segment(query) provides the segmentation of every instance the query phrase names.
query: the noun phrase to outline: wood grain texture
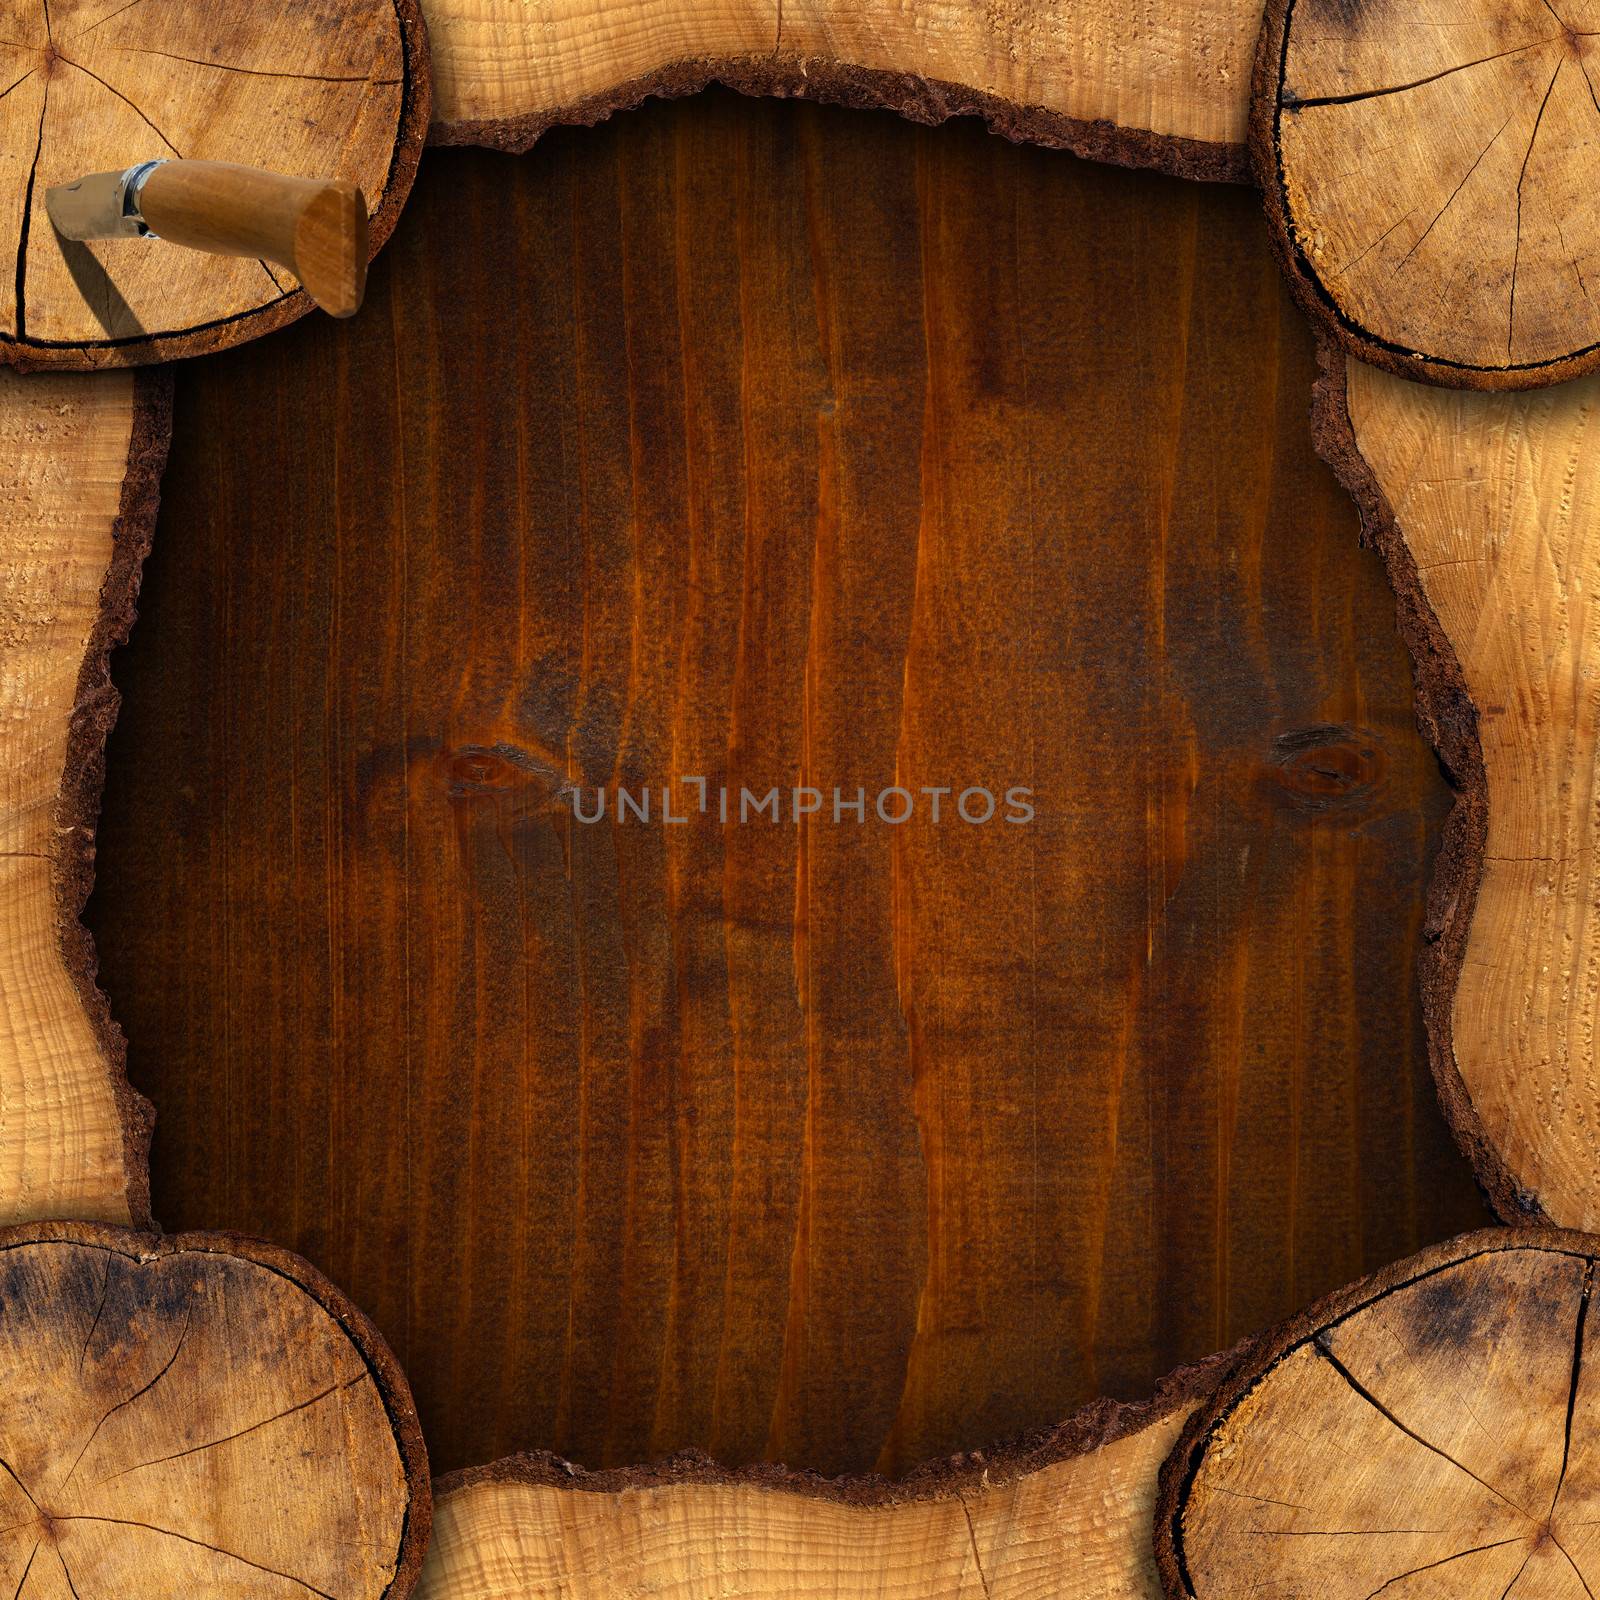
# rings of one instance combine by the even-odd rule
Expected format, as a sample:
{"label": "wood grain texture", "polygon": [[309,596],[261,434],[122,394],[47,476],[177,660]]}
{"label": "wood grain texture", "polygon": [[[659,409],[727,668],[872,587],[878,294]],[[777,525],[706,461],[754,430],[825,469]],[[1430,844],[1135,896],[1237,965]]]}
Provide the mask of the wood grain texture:
{"label": "wood grain texture", "polygon": [[80,1216],[122,1222],[147,1220],[149,1109],[124,1080],[122,1040],[94,983],[95,956],[77,919],[90,884],[104,740],[118,701],[107,674],[107,654],[127,633],[139,571],[155,519],[157,481],[166,452],[170,418],[165,388],[126,375],[81,379],[0,374],[0,773],[0,1221]]}
{"label": "wood grain texture", "polygon": [[1151,1532],[1159,1468],[1191,1413],[1227,1369],[1226,1357],[1169,1379],[1152,1401],[1132,1406],[1098,1402],[1030,1444],[941,1463],[894,1484],[872,1479],[819,1479],[768,1467],[727,1474],[704,1460],[679,1459],[654,1469],[589,1474],[554,1458],[520,1457],[441,1481],[435,1535],[418,1589],[419,1600],[508,1600],[558,1594],[574,1598],[643,1593],[681,1600],[712,1594],[735,1600],[802,1594],[857,1600],[925,1595],[935,1600],[1016,1600],[1057,1595],[1071,1600],[1158,1600]]}
{"label": "wood grain texture", "polygon": [[311,307],[290,274],[257,259],[204,256],[140,240],[66,242],[55,233],[44,208],[47,187],[150,159],[181,156],[263,167],[297,177],[345,179],[361,187],[371,207],[371,249],[385,242],[409,189],[430,112],[426,38],[414,0],[249,0],[239,4],[194,6],[186,0],[0,0],[0,259],[15,263],[0,291],[0,359],[25,367],[91,368],[162,360],[216,350],[281,326]]}
{"label": "wood grain texture", "polygon": [[[1355,511],[1310,447],[1311,344],[1269,257],[1254,199],[884,118],[711,96],[548,141],[527,161],[473,152],[431,154],[413,215],[347,332],[321,321],[183,375],[163,526],[132,652],[95,898],[109,985],[165,1131],[156,1151],[157,1212],[172,1224],[248,1225],[301,1248],[370,1310],[407,1365],[441,1469],[538,1446],[602,1467],[694,1444],[723,1460],[887,1473],[1058,1420],[1095,1394],[1129,1394],[1398,1254],[1485,1218],[1440,1121],[1426,1074],[1414,975],[1427,863],[1449,796],[1421,739],[1381,564],[1358,549]],[[659,789],[679,774],[739,788],[1032,787],[1031,825],[862,821],[660,823]],[[578,824],[567,785],[655,791],[652,822]]]}
{"label": "wood grain texture", "polygon": [[1164,8],[1054,0],[959,0],[931,9],[878,0],[487,0],[429,0],[425,6],[437,77],[432,140],[524,150],[557,123],[593,122],[653,95],[682,95],[719,81],[752,93],[792,95],[892,109],[925,122],[976,114],[1008,136],[1197,178],[1243,177],[1251,58],[1261,14],[1253,0],[1194,0]]}
{"label": "wood grain texture", "polygon": [[1583,1600],[1600,1574],[1600,1441],[1596,1437],[1596,1238],[1549,1229],[1491,1230],[1440,1246],[1336,1295],[1261,1341],[1191,1417],[1163,1472],[1155,1547],[1170,1600],[1203,1600],[1249,1592],[1292,1594],[1308,1600],[1366,1600],[1379,1591],[1428,1600]]}
{"label": "wood grain texture", "polygon": [[1574,377],[1600,363],[1600,301],[1591,293],[1600,265],[1600,205],[1590,180],[1600,141],[1600,9],[1590,0],[1533,0],[1352,4],[1346,0],[1270,0],[1256,64],[1251,146],[1279,251],[1304,307],[1355,355],[1398,373],[1450,386],[1496,389],[1534,387]]}
{"label": "wood grain texture", "polygon": [[29,1600],[137,1593],[260,1600],[400,1600],[412,1591],[427,1539],[431,1507],[426,1458],[405,1382],[370,1324],[307,1264],[278,1248],[220,1235],[155,1236],[85,1223],[0,1229],[0,1463],[0,1586]]}
{"label": "wood grain texture", "polygon": [[1592,435],[1600,389],[1589,379],[1531,396],[1490,396],[1440,392],[1352,363],[1345,384],[1330,388],[1324,432],[1332,456],[1340,456],[1403,586],[1417,597],[1411,633],[1438,706],[1434,737],[1464,782],[1463,806],[1433,918],[1440,932],[1430,1005],[1441,1091],[1466,1148],[1501,1213],[1588,1227],[1600,1222],[1593,1018],[1600,995],[1600,896],[1593,811],[1600,698],[1593,685],[1600,631],[1589,597],[1600,582],[1600,524]]}

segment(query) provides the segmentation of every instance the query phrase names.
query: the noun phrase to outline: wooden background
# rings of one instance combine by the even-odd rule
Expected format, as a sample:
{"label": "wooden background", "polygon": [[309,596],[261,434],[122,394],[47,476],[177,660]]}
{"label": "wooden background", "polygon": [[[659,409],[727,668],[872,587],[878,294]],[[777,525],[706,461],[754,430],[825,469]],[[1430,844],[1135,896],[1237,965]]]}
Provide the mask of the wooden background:
{"label": "wooden background", "polygon": [[[155,1211],[168,1227],[231,1226],[301,1249],[374,1316],[412,1377],[437,1471],[539,1445],[600,1466],[697,1444],[726,1460],[889,1471],[1055,1420],[1095,1393],[1127,1394],[1419,1245],[1487,1220],[1433,1104],[1413,979],[1425,879],[1449,792],[1414,728],[1409,678],[1381,570],[1308,438],[1312,343],[1270,260],[1257,198],[1014,148],[966,124],[921,131],[890,118],[712,95],[549,138],[528,158],[436,151],[353,324],[320,318],[178,373],[176,438],[135,641],[115,665],[127,702],[113,745],[93,921],[137,1084],[156,1101]],[[1032,787],[1033,824],[578,825],[560,783],[659,785],[680,773],[741,785]]]}

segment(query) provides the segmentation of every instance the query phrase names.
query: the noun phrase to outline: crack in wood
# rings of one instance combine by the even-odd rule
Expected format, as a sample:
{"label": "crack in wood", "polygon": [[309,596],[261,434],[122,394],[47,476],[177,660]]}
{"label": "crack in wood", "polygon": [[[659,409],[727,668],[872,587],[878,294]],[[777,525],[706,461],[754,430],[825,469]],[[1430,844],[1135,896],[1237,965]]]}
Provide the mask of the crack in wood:
{"label": "crack in wood", "polygon": [[[408,1591],[419,1567],[430,1514],[425,1465],[408,1398],[391,1357],[333,1288],[296,1259],[265,1245],[235,1254],[214,1235],[193,1244],[86,1224],[52,1224],[49,1236],[0,1243],[0,1304],[28,1306],[26,1327],[1,1317],[0,1391],[21,1396],[0,1440],[9,1457],[0,1474],[10,1526],[5,1581],[13,1581],[31,1540],[60,1549],[84,1600],[106,1593],[181,1594],[203,1572],[202,1590],[363,1596]],[[46,1563],[35,1563],[30,1588],[67,1592]],[[179,1545],[211,1551],[215,1561],[202,1562]],[[243,1579],[244,1567],[271,1578]]]}
{"label": "crack in wood", "polygon": [[140,1529],[210,1551],[257,1571],[293,1584],[322,1600],[339,1600],[337,1597],[290,1573],[252,1560],[228,1549],[174,1530],[140,1520],[82,1513],[60,1515],[56,1520],[62,1522],[88,1522]]}
{"label": "crack in wood", "polygon": [[1534,1552],[1531,1547],[1518,1567],[1501,1595],[1499,1600],[1507,1600],[1525,1572]]}
{"label": "crack in wood", "polygon": [[992,1594],[979,1549],[976,1531],[970,1506],[965,1495],[958,1493],[957,1497],[964,1515],[972,1558],[986,1600],[992,1600]]}
{"label": "crack in wood", "polygon": [[343,1392],[367,1381],[367,1374],[363,1372],[351,1378],[332,1385],[305,1400],[286,1407],[273,1415],[234,1432],[192,1447],[138,1463],[95,1480],[89,1487],[95,1487],[144,1469],[197,1454],[247,1436],[304,1411],[335,1394]]}
{"label": "crack in wood", "polygon": [[6,1459],[0,1457],[0,1467],[15,1483],[31,1504],[37,1508],[38,1502],[26,1484]]}
{"label": "crack in wood", "polygon": [[42,1541],[36,1538],[24,1567],[13,1596],[13,1600],[19,1600],[22,1594],[35,1560]]}
{"label": "crack in wood", "polygon": [[1560,42],[1561,35],[1552,35],[1450,67],[1406,82],[1374,89],[1319,96],[1296,97],[1282,94],[1279,102],[1284,110],[1295,111],[1330,106],[1342,106],[1403,93],[1438,81],[1449,76],[1551,44]]}
{"label": "crack in wood", "polygon": [[110,1407],[96,1424],[75,1458],[70,1469],[58,1488],[58,1493],[64,1491],[76,1472],[84,1456],[105,1424],[113,1415],[127,1408],[150,1393],[170,1372],[187,1339],[192,1323],[192,1304],[186,1311],[184,1322],[170,1355],[159,1371],[137,1391]]}
{"label": "crack in wood", "polygon": [[1395,1428],[1475,1481],[1529,1521],[1535,1520],[1527,1510],[1438,1445],[1434,1444],[1406,1424],[1350,1371],[1325,1343],[1325,1336],[1319,1333],[1312,1342],[1312,1346],[1334,1369],[1356,1394],[1386,1418]]}
{"label": "crack in wood", "polygon": [[1260,1537],[1379,1537],[1416,1536],[1440,1536],[1456,1530],[1431,1528],[1334,1529],[1300,1529],[1281,1528],[1277,1529],[1255,1529],[1245,1530],[1249,1536]]}
{"label": "crack in wood", "polygon": [[163,51],[148,47],[126,46],[113,44],[106,47],[121,53],[147,55],[245,76],[274,78],[314,83],[353,83],[382,85],[392,85],[401,81],[398,77],[375,78],[368,74],[352,74],[338,75],[250,68]]}
{"label": "crack in wood", "polygon": [[0,90],[0,100],[2,100],[21,84],[31,77],[37,69],[36,65],[31,67],[16,79],[3,90]]}
{"label": "crack in wood", "polygon": [[1565,56],[1558,63],[1539,107],[1519,174],[1516,190],[1516,208],[1515,239],[1509,296],[1507,340],[1507,359],[1511,360],[1514,348],[1517,280],[1521,254],[1522,234],[1523,192],[1527,174],[1546,109],[1566,61]]}
{"label": "crack in wood", "polygon": [[[1600,1260],[1585,1236],[1528,1228],[1515,1246],[1485,1252],[1486,1234],[1441,1246],[1349,1290],[1287,1327],[1228,1381],[1205,1413],[1194,1417],[1164,1469],[1155,1550],[1170,1593],[1210,1600],[1261,1585],[1363,1600],[1390,1593],[1420,1572],[1496,1550],[1506,1552],[1470,1585],[1457,1577],[1422,1585],[1430,1592],[1514,1596],[1577,1583],[1587,1600],[1596,1600],[1584,1564],[1591,1560],[1597,1486],[1593,1450],[1594,1409],[1587,1398],[1590,1332]],[[1277,1482],[1303,1486],[1313,1515],[1268,1518],[1229,1506],[1230,1483]],[[1310,1464],[1301,1447],[1356,1448],[1349,1464]],[[1460,1479],[1493,1497],[1491,1505]]]}
{"label": "crack in wood", "polygon": [[62,63],[83,73],[129,107],[156,135],[176,157],[182,158],[182,152],[176,145],[133,100],[97,73],[80,62],[66,57],[58,52],[58,58]]}
{"label": "crack in wood", "polygon": [[1572,1570],[1590,1600],[1595,1600],[1593,1591],[1585,1575],[1574,1558],[1567,1550],[1557,1535],[1551,1530],[1550,1536],[1553,1544]]}
{"label": "crack in wood", "polygon": [[1503,1548],[1518,1541],[1518,1536],[1466,1549],[1394,1575],[1366,1596],[1364,1600],[1373,1600],[1395,1584],[1411,1577],[1487,1551]]}
{"label": "crack in wood", "polygon": [[1488,155],[1515,116],[1514,112],[1508,116],[1475,159],[1427,226],[1412,244],[1392,271],[1396,273],[1411,260],[1456,199],[1479,166]]}
{"label": "crack in wood", "polygon": [[90,1347],[100,1323],[106,1303],[112,1269],[117,1257],[113,1254],[108,1253],[97,1306],[79,1358],[78,1369],[81,1374]]}
{"label": "crack in wood", "polygon": [[1310,1508],[1299,1503],[1243,1492],[1219,1484],[1214,1491],[1231,1497],[1258,1503],[1277,1506],[1282,1508],[1296,1510],[1309,1510]]}
{"label": "crack in wood", "polygon": [[144,0],[126,0],[126,3],[81,29],[64,36],[61,43],[67,43],[75,39],[85,37],[126,12],[141,4]]}
{"label": "crack in wood", "polygon": [[[1508,13],[1493,0],[1460,0],[1461,46],[1405,34],[1381,8],[1336,0],[1268,0],[1261,58],[1270,78],[1252,113],[1252,142],[1276,244],[1299,302],[1338,343],[1370,363],[1400,374],[1472,389],[1527,389],[1576,375],[1600,364],[1600,296],[1587,283],[1600,211],[1580,166],[1590,140],[1579,95],[1600,112],[1600,81],[1584,59],[1595,30],[1572,28],[1549,0]],[[1504,136],[1527,115],[1531,128],[1520,163]],[[1563,88],[1563,68],[1574,62],[1584,81]],[[1407,239],[1405,217],[1424,219],[1426,226]]]}
{"label": "crack in wood", "polygon": [[14,292],[14,305],[17,336],[20,340],[25,334],[25,298],[27,253],[33,205],[33,196],[39,160],[43,147],[44,131],[49,102],[50,80],[45,79],[35,148],[25,187],[19,233]]}
{"label": "crack in wood", "polygon": [[1570,1458],[1573,1423],[1583,1364],[1586,1325],[1595,1271],[1595,1261],[1586,1263],[1575,1328],[1572,1369],[1565,1418],[1562,1459],[1547,1518],[1553,1517],[1566,1479]]}
{"label": "crack in wood", "polygon": [[1334,270],[1332,276],[1338,276],[1360,264],[1372,251],[1386,241],[1412,215],[1416,208],[1412,206],[1407,208],[1394,222],[1365,246],[1353,257]]}
{"label": "crack in wood", "polygon": [[[75,240],[54,249],[41,203],[44,187],[145,156],[235,160],[280,173],[338,177],[360,187],[368,202],[367,231],[347,227],[338,235],[348,254],[357,237],[370,256],[392,229],[427,133],[428,75],[418,72],[422,20],[417,0],[352,0],[333,8],[241,4],[225,26],[181,5],[139,11],[142,0],[89,0],[35,11],[27,0],[37,43],[22,44],[23,22],[0,27],[29,58],[20,59],[0,40],[0,100],[16,84],[9,107],[16,177],[28,184],[28,206],[16,236],[15,299],[0,328],[0,362],[77,369],[132,365],[225,347],[300,316],[313,301],[281,272],[223,252],[185,254],[161,247],[105,249]],[[40,115],[31,167],[24,143],[36,109]],[[44,105],[23,99],[42,77],[48,89]],[[245,145],[226,133],[223,122],[248,131]],[[119,102],[114,112],[97,95]]]}

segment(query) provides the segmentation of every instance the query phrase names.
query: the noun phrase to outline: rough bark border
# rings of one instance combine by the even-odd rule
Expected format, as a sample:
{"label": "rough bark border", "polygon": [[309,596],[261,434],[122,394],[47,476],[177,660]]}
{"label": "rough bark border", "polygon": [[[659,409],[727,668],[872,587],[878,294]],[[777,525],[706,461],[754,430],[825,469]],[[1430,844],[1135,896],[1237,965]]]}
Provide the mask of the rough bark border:
{"label": "rough bark border", "polygon": [[1167,1600],[1198,1600],[1185,1567],[1181,1522],[1190,1490],[1214,1431],[1287,1356],[1326,1328],[1342,1321],[1396,1289],[1468,1259],[1505,1251],[1534,1250],[1592,1260],[1600,1259],[1600,1237],[1545,1226],[1486,1228],[1437,1244],[1327,1296],[1251,1341],[1242,1357],[1190,1419],[1162,1467],[1155,1519],[1155,1549],[1158,1574]]}
{"label": "rough bark border", "polygon": [[[58,343],[0,334],[0,362],[23,371],[96,371],[170,361],[226,349],[286,326],[311,310],[314,303],[302,287],[262,305],[182,329],[112,339]],[[400,114],[382,195],[369,223],[369,263],[392,234],[413,183],[430,122],[432,87],[428,38],[419,0],[391,0],[400,31],[402,86]]]}
{"label": "rough bark border", "polygon": [[[750,96],[797,97],[862,109],[888,109],[929,127],[956,116],[978,116],[998,135],[1096,160],[1207,182],[1250,182],[1246,149],[1073,118],[914,74],[852,68],[813,57],[685,62],[548,114],[440,125],[428,132],[429,145],[475,145],[521,154],[557,125],[592,126],[649,98],[684,98],[717,82]],[[1090,1455],[1211,1394],[1238,1360],[1240,1347],[1175,1370],[1143,1401],[1094,1400],[1060,1424],[996,1446],[925,1463],[899,1480],[864,1474],[833,1479],[764,1462],[729,1470],[699,1451],[682,1451],[651,1465],[591,1472],[548,1452],[517,1455],[443,1476],[432,1490],[439,1497],[480,1484],[512,1482],[594,1494],[680,1485],[743,1485],[864,1508],[930,1501],[1011,1482],[1055,1464]],[[150,548],[171,428],[171,384],[167,377],[139,373],[135,429],[98,620],[80,677],[60,814],[73,831],[56,879],[67,962],[113,1069],[126,1069],[126,1041],[95,981],[97,959],[91,936],[77,918],[93,887],[95,824],[105,777],[104,746],[121,702],[108,673],[110,651],[129,637],[142,561]],[[342,1293],[289,1251],[226,1234],[132,1235],[110,1228],[92,1230],[115,1246],[162,1254],[201,1249],[245,1257],[279,1269],[314,1295],[349,1331],[376,1375],[405,1457],[409,1483],[415,1462],[425,1463],[423,1440],[403,1374],[377,1331]],[[407,98],[394,167],[372,229],[373,254],[387,240],[415,175],[429,102],[424,42],[419,95],[412,43],[425,39],[414,0],[394,0],[418,21],[407,37]],[[118,1103],[124,1117],[130,1203],[136,1225],[150,1227],[148,1162],[153,1110],[118,1071]],[[225,348],[282,326],[310,307],[301,292],[233,320],[226,339],[207,338],[205,328],[167,336],[159,360]],[[390,1593],[408,1594],[424,1559],[432,1512],[424,1482],[420,1517],[408,1510],[404,1558]],[[40,1224],[0,1231],[0,1250],[22,1238],[86,1238],[83,1225]],[[156,339],[121,346],[128,361],[144,359]]]}
{"label": "rough bark border", "polygon": [[[1257,182],[1263,191],[1274,248],[1301,308],[1326,331],[1312,407],[1313,443],[1357,504],[1364,533],[1385,561],[1403,639],[1413,659],[1418,719],[1458,791],[1428,889],[1420,980],[1432,1068],[1447,1117],[1498,1213],[1508,1219],[1543,1219],[1535,1201],[1518,1188],[1485,1134],[1454,1062],[1451,1011],[1481,870],[1486,828],[1486,784],[1474,710],[1454,650],[1431,609],[1394,514],[1356,444],[1346,405],[1344,349],[1387,369],[1435,383],[1501,388],[1546,384],[1600,363],[1600,351],[1542,367],[1521,381],[1493,381],[1373,345],[1359,330],[1343,323],[1293,244],[1276,156],[1277,83],[1292,0],[1270,0],[1255,59],[1249,146],[1210,142],[1078,119],[939,80],[797,55],[685,60],[551,112],[428,125],[427,47],[416,0],[394,0],[405,25],[406,81],[400,141],[372,230],[373,253],[387,240],[415,174],[423,133],[431,146],[477,145],[520,154],[556,125],[594,125],[647,99],[685,97],[718,82],[746,94],[891,110],[924,125],[976,115],[997,135],[1097,160],[1206,182]],[[1431,1249],[1327,1298],[1251,1344],[1177,1370],[1141,1403],[1096,1400],[1057,1426],[996,1447],[930,1462],[897,1481],[869,1475],[833,1479],[763,1463],[730,1471],[699,1452],[681,1452],[653,1465],[589,1472],[548,1452],[519,1455],[440,1477],[436,1496],[503,1481],[595,1494],[679,1485],[743,1485],[866,1508],[927,1501],[1007,1482],[1127,1438],[1193,1401],[1201,1405],[1163,1468],[1155,1529],[1158,1566],[1169,1594],[1180,1597],[1171,1537],[1184,1478],[1211,1427],[1294,1343],[1408,1277],[1485,1250],[1527,1247],[1596,1254],[1600,1243],[1541,1228],[1482,1232]],[[114,1060],[125,1061],[125,1044],[94,981],[94,947],[76,919],[93,877],[92,829],[104,772],[103,744],[118,706],[105,658],[128,634],[141,559],[148,546],[170,412],[166,391],[144,386],[101,615],[83,669],[60,815],[74,830],[70,858],[59,865],[57,883],[68,962]],[[127,344],[77,349],[80,361],[19,359],[18,364],[93,367],[221,349],[287,324],[308,309],[303,292],[225,322]],[[375,1329],[321,1276],[319,1299],[371,1357],[411,1470],[424,1448],[403,1376]],[[130,1201],[147,1220],[150,1107],[124,1083]],[[310,1271],[288,1252],[220,1233],[146,1238],[152,1252],[202,1248]],[[416,1578],[430,1521],[425,1482],[405,1533],[405,1575]],[[9,1236],[81,1236],[81,1228],[42,1224],[0,1232],[0,1248]],[[408,1592],[398,1571],[392,1594]]]}
{"label": "rough bark border", "polygon": [[1105,119],[1083,120],[1040,107],[1023,106],[984,91],[907,72],[861,67],[820,56],[789,53],[713,58],[693,58],[663,67],[563,107],[502,118],[435,123],[429,134],[430,146],[477,145],[515,154],[526,153],[543,134],[558,126],[592,126],[652,98],[688,97],[716,83],[753,97],[798,98],[859,109],[888,110],[930,127],[957,116],[980,116],[991,132],[1014,142],[1065,150],[1084,159],[1157,171],[1173,177],[1212,182],[1252,183],[1247,147],[1119,126]]}
{"label": "rough bark border", "polygon": [[1487,367],[1429,355],[1377,335],[1344,312],[1300,246],[1288,194],[1280,141],[1281,93],[1295,0],[1268,0],[1252,70],[1247,150],[1254,182],[1263,194],[1274,253],[1298,303],[1316,327],[1349,353],[1382,370],[1436,386],[1483,391],[1516,391],[1544,387],[1581,376],[1600,366],[1600,342],[1539,362]]}
{"label": "rough bark border", "polygon": [[1456,796],[1430,876],[1418,970],[1431,1071],[1446,1119],[1496,1215],[1509,1224],[1550,1221],[1537,1199],[1519,1184],[1485,1127],[1458,1068],[1453,1045],[1453,1009],[1487,848],[1488,786],[1478,730],[1478,717],[1457,654],[1425,594],[1416,563],[1393,510],[1358,446],[1348,411],[1345,354],[1324,339],[1319,346],[1320,373],[1312,392],[1312,445],[1357,504],[1364,539],[1380,553],[1395,597],[1398,629],[1412,661],[1418,724],[1437,754]]}
{"label": "rough bark border", "polygon": [[406,1377],[378,1330],[344,1293],[303,1258],[280,1246],[221,1231],[200,1231],[171,1235],[127,1229],[100,1223],[49,1221],[0,1227],[0,1253],[33,1244],[64,1243],[111,1251],[139,1261],[187,1253],[211,1254],[249,1261],[290,1281],[324,1310],[340,1326],[372,1376],[400,1456],[408,1496],[394,1574],[384,1593],[386,1600],[405,1600],[415,1586],[428,1546],[432,1520],[432,1499],[425,1445]]}
{"label": "rough bark border", "polygon": [[698,1450],[680,1451],[649,1465],[591,1472],[549,1452],[525,1453],[441,1476],[434,1484],[434,1500],[480,1485],[508,1483],[579,1493],[611,1494],[648,1489],[693,1486],[751,1487],[865,1510],[928,1502],[1005,1486],[1045,1468],[1087,1456],[1146,1429],[1188,1403],[1208,1400],[1228,1378],[1247,1348],[1241,1345],[1178,1368],[1162,1380],[1149,1398],[1138,1401],[1093,1400],[1060,1423],[998,1445],[927,1462],[897,1480],[873,1474],[827,1477],[762,1461],[730,1470]]}
{"label": "rough bark border", "polygon": [[104,789],[106,743],[122,702],[109,674],[112,651],[125,642],[134,621],[143,563],[151,548],[159,504],[160,481],[171,439],[172,387],[169,374],[154,370],[134,374],[133,422],[118,510],[112,528],[112,553],[99,593],[97,617],[80,667],[69,722],[65,761],[55,809],[58,844],[51,861],[51,884],[61,957],[86,1014],[109,1077],[123,1131],[124,1181],[130,1219],[136,1227],[151,1226],[149,1158],[155,1111],[127,1078],[127,1042],[98,983],[98,957],[92,936],[80,919],[95,882],[96,830]]}

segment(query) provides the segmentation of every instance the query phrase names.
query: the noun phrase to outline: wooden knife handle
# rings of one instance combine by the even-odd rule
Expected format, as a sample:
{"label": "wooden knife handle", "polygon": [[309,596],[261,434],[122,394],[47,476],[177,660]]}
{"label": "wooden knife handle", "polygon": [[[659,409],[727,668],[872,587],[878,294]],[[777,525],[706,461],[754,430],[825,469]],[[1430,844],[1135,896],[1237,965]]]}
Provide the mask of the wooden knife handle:
{"label": "wooden knife handle", "polygon": [[164,240],[213,253],[263,258],[290,270],[318,305],[334,316],[351,316],[360,306],[364,293],[368,255],[368,215],[361,189],[346,181],[298,178],[230,163],[177,159],[155,166],[138,191],[139,212],[152,231]]}

